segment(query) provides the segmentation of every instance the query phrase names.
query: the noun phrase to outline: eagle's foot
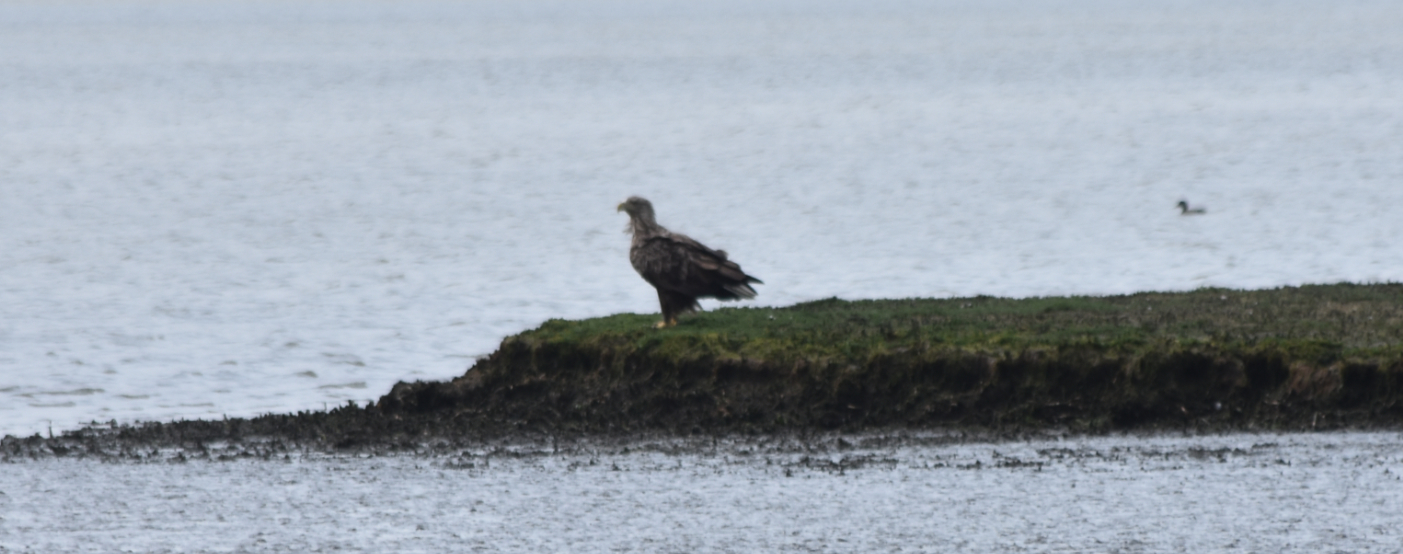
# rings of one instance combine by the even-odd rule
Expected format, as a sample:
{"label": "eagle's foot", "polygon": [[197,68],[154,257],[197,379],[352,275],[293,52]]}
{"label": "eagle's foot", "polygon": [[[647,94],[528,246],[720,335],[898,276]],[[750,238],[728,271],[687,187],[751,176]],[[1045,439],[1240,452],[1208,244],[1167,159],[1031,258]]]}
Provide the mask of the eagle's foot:
{"label": "eagle's foot", "polygon": [[657,322],[654,326],[657,329],[662,329],[677,326],[677,321],[675,317],[670,319]]}

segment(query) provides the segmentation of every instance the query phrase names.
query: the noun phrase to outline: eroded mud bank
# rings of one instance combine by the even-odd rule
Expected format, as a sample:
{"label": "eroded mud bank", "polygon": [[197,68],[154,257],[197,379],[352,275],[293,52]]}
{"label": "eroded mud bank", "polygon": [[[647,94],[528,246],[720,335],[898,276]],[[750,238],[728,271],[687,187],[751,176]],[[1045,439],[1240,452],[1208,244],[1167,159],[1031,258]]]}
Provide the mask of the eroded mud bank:
{"label": "eroded mud bank", "polygon": [[510,438],[549,442],[581,437],[770,435],[912,429],[957,430],[994,438],[1049,432],[1092,433],[1133,430],[1313,430],[1403,427],[1403,285],[1334,285],[1254,291],[1208,290],[1109,297],[861,301],[826,300],[780,309],[733,309],[701,314],[670,330],[651,329],[652,316],[622,315],[583,321],[553,321],[505,340],[499,349],[453,381],[401,383],[372,405],[244,419],[96,426],[51,437],[5,438],[0,452],[7,456],[55,455],[152,456],[169,447],[196,457],[267,457],[305,450],[415,450],[456,447]]}
{"label": "eroded mud bank", "polygon": [[1097,298],[902,300],[851,302],[829,300],[780,309],[725,310],[702,315],[674,330],[652,331],[645,316],[619,316],[579,322],[555,321],[505,340],[499,350],[450,383],[400,383],[377,404],[382,413],[400,417],[446,413],[458,418],[511,422],[526,427],[592,432],[620,430],[731,431],[949,426],[1000,429],[1063,427],[1084,431],[1164,427],[1307,429],[1398,424],[1403,418],[1403,287],[1392,285],[1337,285],[1255,291],[1216,290]]}

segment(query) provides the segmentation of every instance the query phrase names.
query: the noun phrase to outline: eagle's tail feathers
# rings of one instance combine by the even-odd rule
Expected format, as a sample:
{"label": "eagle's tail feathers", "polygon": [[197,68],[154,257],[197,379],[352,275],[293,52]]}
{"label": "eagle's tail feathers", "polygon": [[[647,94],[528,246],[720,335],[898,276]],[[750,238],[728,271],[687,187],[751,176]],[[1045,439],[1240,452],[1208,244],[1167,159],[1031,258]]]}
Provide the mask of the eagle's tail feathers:
{"label": "eagle's tail feathers", "polygon": [[757,292],[746,283],[740,283],[723,285],[724,289],[734,295],[739,299],[751,299],[756,297]]}

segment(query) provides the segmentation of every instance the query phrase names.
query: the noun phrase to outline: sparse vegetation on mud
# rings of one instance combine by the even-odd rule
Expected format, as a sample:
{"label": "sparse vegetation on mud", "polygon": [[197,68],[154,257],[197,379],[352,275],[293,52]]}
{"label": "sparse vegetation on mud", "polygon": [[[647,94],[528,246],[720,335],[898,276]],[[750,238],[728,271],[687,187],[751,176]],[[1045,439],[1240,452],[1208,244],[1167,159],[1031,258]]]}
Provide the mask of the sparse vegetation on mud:
{"label": "sparse vegetation on mud", "polygon": [[527,426],[592,431],[651,429],[776,430],[790,428],[864,428],[890,426],[1068,427],[1087,431],[1181,425],[1275,428],[1378,424],[1403,422],[1403,285],[1334,285],[1255,291],[1207,289],[1183,293],[1148,293],[1124,296],[1009,299],[984,297],[941,300],[819,301],[783,308],[724,309],[698,315],[678,327],[660,331],[649,328],[652,316],[622,315],[577,322],[556,320],[506,340],[498,351],[453,382],[400,384],[378,404],[386,414],[417,414],[446,410],[468,417],[497,417]]}
{"label": "sparse vegetation on mud", "polygon": [[[916,299],[868,301],[823,300],[789,307],[723,309],[695,315],[673,329],[654,330],[656,316],[626,314],[581,321],[554,320],[505,340],[497,351],[451,382],[399,383],[373,406],[225,421],[156,424],[72,432],[68,437],[170,444],[262,437],[334,448],[420,444],[429,437],[458,442],[516,434],[561,435],[739,433],[896,428],[962,428],[1012,432],[1057,428],[1077,432],[1167,428],[1232,429],[1313,429],[1403,426],[1403,284],[1339,285],[1251,291],[1218,289],[1105,297]],[[7,439],[7,446],[35,439]]]}

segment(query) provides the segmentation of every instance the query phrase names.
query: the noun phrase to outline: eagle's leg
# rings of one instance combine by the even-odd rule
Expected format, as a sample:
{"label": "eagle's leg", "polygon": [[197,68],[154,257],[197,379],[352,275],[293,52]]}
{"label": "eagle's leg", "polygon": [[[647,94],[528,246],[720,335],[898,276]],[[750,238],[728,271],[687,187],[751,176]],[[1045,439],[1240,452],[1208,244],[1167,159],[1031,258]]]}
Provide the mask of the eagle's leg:
{"label": "eagle's leg", "polygon": [[656,323],[654,328],[661,329],[678,325],[677,324],[677,315],[674,310],[670,310],[666,304],[665,304],[662,311],[663,319]]}
{"label": "eagle's leg", "polygon": [[670,322],[675,326],[675,316],[669,301],[668,295],[660,289],[658,293],[660,304],[662,319],[654,325],[654,328],[661,329],[668,327]]}
{"label": "eagle's leg", "polygon": [[695,298],[680,293],[664,291],[660,288],[658,292],[663,319],[654,326],[659,329],[676,326],[678,316],[692,308],[696,301]]}

